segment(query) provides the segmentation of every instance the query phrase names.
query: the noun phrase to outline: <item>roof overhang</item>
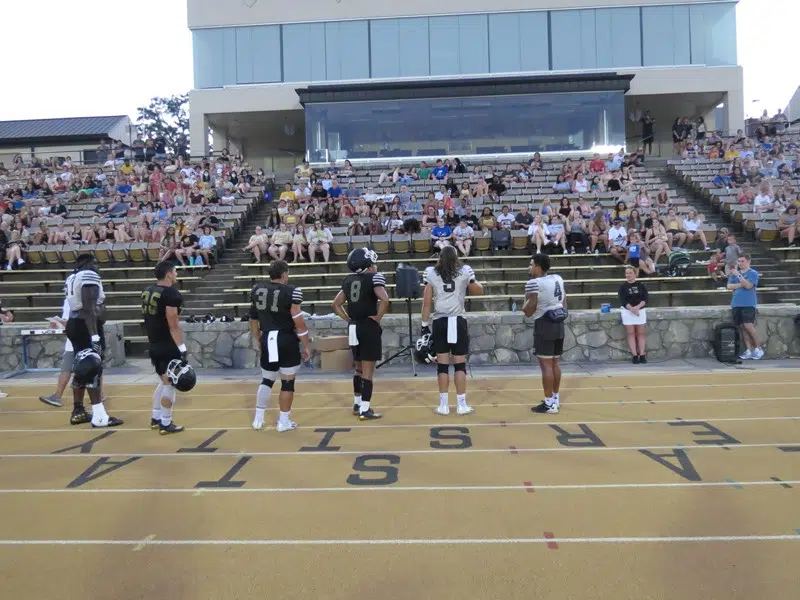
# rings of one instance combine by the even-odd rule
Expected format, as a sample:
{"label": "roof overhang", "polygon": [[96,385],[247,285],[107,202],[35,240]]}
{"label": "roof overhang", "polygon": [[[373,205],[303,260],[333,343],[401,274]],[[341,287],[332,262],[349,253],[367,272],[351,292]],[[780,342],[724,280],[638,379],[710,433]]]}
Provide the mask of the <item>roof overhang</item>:
{"label": "roof overhang", "polygon": [[613,72],[599,73],[564,74],[520,76],[415,80],[311,85],[306,88],[296,89],[301,104],[345,102],[384,101],[425,98],[450,98],[586,92],[617,91],[628,92],[634,74],[621,75]]}

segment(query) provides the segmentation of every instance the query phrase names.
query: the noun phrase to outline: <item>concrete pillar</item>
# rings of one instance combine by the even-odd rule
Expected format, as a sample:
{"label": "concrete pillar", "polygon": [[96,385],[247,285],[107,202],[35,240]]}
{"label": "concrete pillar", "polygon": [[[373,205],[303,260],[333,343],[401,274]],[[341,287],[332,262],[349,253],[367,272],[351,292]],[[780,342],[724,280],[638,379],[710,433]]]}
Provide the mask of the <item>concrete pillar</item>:
{"label": "concrete pillar", "polygon": [[730,90],[725,94],[725,99],[727,118],[726,129],[724,133],[730,135],[735,134],[738,129],[744,129],[745,115],[743,90]]}
{"label": "concrete pillar", "polygon": [[196,157],[202,156],[206,158],[210,153],[209,140],[209,127],[207,115],[190,110],[190,134],[191,156]]}
{"label": "concrete pillar", "polygon": [[226,148],[230,151],[229,144],[228,133],[226,129],[213,129],[213,138],[212,143],[214,152],[219,152]]}

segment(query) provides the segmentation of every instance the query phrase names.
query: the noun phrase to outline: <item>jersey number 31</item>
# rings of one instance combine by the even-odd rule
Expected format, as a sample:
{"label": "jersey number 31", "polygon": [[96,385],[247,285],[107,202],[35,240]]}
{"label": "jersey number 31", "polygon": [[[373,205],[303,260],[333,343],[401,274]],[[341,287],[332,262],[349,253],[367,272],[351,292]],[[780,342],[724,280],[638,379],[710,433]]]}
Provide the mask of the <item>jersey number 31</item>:
{"label": "jersey number 31", "polygon": [[[256,308],[261,311],[279,312],[279,290],[269,290],[265,288],[259,288],[256,292]],[[271,293],[272,295],[272,300],[271,305],[269,299]]]}

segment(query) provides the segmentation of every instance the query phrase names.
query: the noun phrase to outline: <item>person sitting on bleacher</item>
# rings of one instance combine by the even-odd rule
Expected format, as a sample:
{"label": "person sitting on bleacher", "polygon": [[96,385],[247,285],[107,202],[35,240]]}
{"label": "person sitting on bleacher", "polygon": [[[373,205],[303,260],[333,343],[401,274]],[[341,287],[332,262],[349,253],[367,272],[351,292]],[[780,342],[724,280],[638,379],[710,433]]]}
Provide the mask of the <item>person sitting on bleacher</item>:
{"label": "person sitting on bleacher", "polygon": [[27,243],[23,238],[23,235],[18,228],[11,232],[7,245],[5,259],[6,257],[6,270],[11,271],[11,270],[20,268],[25,262],[23,257]]}
{"label": "person sitting on bleacher", "polygon": [[431,238],[435,253],[434,257],[437,256],[439,251],[444,248],[451,245],[453,234],[451,227],[445,223],[444,218],[439,217],[437,221],[437,226],[432,229],[431,234]]}
{"label": "person sitting on bleacher", "polygon": [[329,262],[330,256],[330,244],[334,238],[327,227],[323,228],[321,220],[314,221],[313,229],[307,231],[308,247],[308,251],[310,262],[314,263],[318,252],[322,252],[323,256],[324,262]]}
{"label": "person sitting on bleacher", "polygon": [[62,221],[57,224],[55,229],[50,231],[48,236],[47,243],[52,245],[65,244],[70,243],[70,235],[68,231],[66,231],[63,221]]}
{"label": "person sitting on bleacher", "polygon": [[613,218],[613,225],[608,232],[608,238],[610,245],[609,249],[611,256],[619,261],[624,263],[627,258],[628,232],[626,227],[621,218]]}
{"label": "person sitting on bleacher", "polygon": [[191,229],[186,228],[185,232],[180,238],[178,248],[174,251],[175,256],[182,266],[187,266],[183,259],[188,259],[189,265],[194,267],[196,254],[199,247],[199,238]]}
{"label": "person sitting on bleacher", "polygon": [[797,216],[798,212],[798,208],[794,203],[788,206],[785,212],[780,215],[777,224],[780,238],[785,238],[789,247],[796,247],[797,243],[794,241],[798,230],[798,221]]}
{"label": "person sitting on bleacher", "polygon": [[668,256],[670,251],[666,230],[660,220],[658,211],[654,209],[650,213],[649,217],[644,221],[644,245],[647,247],[649,255],[653,256],[653,261],[656,265],[661,256]]}
{"label": "person sitting on bleacher", "polygon": [[286,223],[280,223],[278,230],[273,233],[268,252],[271,257],[276,260],[284,260],[292,244],[294,235],[288,229]]}
{"label": "person sitting on bleacher", "polygon": [[479,226],[484,235],[489,235],[493,231],[497,229],[498,224],[496,219],[491,210],[488,206],[485,206],[479,219]]}
{"label": "person sitting on bleacher", "polygon": [[386,233],[386,229],[384,226],[381,218],[382,214],[378,212],[371,214],[370,220],[367,227],[369,235],[374,236],[378,235],[382,235]]}
{"label": "person sitting on bleacher", "polygon": [[510,212],[510,208],[508,205],[504,205],[502,208],[501,214],[497,216],[497,220],[499,228],[511,230],[513,228],[515,221],[515,215]]}
{"label": "person sitting on bleacher", "polygon": [[195,259],[195,265],[198,266],[205,264],[210,266],[215,256],[217,245],[216,237],[213,235],[214,229],[209,225],[205,225],[202,230],[203,231],[203,235],[199,237],[197,251],[197,255]]}
{"label": "person sitting on bleacher", "polygon": [[753,201],[753,208],[756,213],[770,212],[774,210],[775,206],[772,189],[768,181],[763,181],[759,187],[759,193],[755,197]]}
{"label": "person sitting on bleacher", "polygon": [[700,241],[706,251],[711,249],[707,242],[705,234],[703,230],[703,216],[697,214],[696,210],[691,209],[686,217],[683,221],[682,231],[686,234],[686,241],[687,247],[696,239]]}
{"label": "person sitting on bleacher", "polygon": [[664,225],[667,232],[668,242],[671,250],[681,250],[687,234],[683,233],[682,221],[678,216],[675,208],[670,208],[664,220]]}
{"label": "person sitting on bleacher", "polygon": [[567,232],[564,219],[560,213],[555,213],[550,216],[547,228],[549,235],[549,244],[555,247],[561,247],[563,254],[568,254],[567,243]]}

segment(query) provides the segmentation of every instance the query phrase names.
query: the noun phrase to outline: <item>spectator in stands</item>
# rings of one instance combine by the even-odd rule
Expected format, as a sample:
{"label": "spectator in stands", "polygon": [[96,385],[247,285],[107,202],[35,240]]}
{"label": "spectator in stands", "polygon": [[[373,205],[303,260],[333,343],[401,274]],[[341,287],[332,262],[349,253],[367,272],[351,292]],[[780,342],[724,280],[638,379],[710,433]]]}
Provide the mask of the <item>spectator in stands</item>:
{"label": "spectator in stands", "polygon": [[307,233],[308,243],[308,251],[310,262],[314,263],[318,252],[322,252],[324,262],[329,262],[330,256],[330,245],[333,239],[333,236],[328,228],[323,228],[321,221],[318,220],[314,222],[313,229]]}
{"label": "spectator in stands", "polygon": [[553,191],[558,192],[567,193],[571,191],[571,186],[569,182],[565,180],[564,175],[560,174],[556,177],[556,182],[552,186]]}
{"label": "spectator in stands", "polygon": [[702,215],[698,215],[695,209],[691,209],[686,217],[683,221],[682,231],[686,234],[686,242],[687,247],[696,239],[700,241],[706,251],[711,249],[707,242],[705,234],[703,230],[703,220]]}
{"label": "spectator in stands", "polygon": [[632,208],[630,212],[626,225],[629,231],[633,231],[640,232],[644,231],[644,224],[639,211],[637,208]]}
{"label": "spectator in stands", "polygon": [[275,260],[285,260],[286,255],[290,249],[292,245],[294,237],[293,233],[289,231],[285,223],[280,223],[278,230],[273,233],[271,241],[271,244],[268,249],[269,255]]}
{"label": "spectator in stands", "polygon": [[660,221],[658,211],[654,209],[650,212],[650,216],[645,220],[644,227],[645,236],[644,243],[648,251],[649,255],[653,256],[653,263],[657,265],[659,258],[663,255],[668,255],[670,251],[666,230]]}
{"label": "spectator in stands", "polygon": [[576,254],[576,246],[581,246],[586,253],[590,253],[589,236],[589,220],[584,218],[578,211],[574,211],[565,219],[566,227],[568,230],[568,240],[571,254]]}
{"label": "spectator in stands", "polygon": [[567,243],[567,232],[564,219],[560,213],[555,213],[550,216],[548,225],[549,239],[549,243],[555,247],[561,247],[563,254],[568,254]]}
{"label": "spectator in stands", "polygon": [[243,251],[252,253],[256,263],[261,263],[261,257],[267,253],[269,239],[261,226],[256,226],[254,235],[251,236],[247,245],[243,249]]}
{"label": "spectator in stands", "polygon": [[686,239],[686,235],[683,231],[683,225],[681,220],[677,215],[675,208],[670,208],[664,220],[664,225],[666,229],[668,241],[671,250],[681,250]]}
{"label": "spectator in stands", "polygon": [[53,245],[59,245],[66,244],[70,242],[70,234],[65,228],[63,221],[60,221],[57,225],[55,230],[51,230],[48,237],[47,243]]}
{"label": "spectator in stands", "polygon": [[354,206],[351,203],[349,199],[346,198],[342,200],[341,205],[338,212],[338,221],[342,222],[346,222],[351,219],[356,215],[356,211]]}
{"label": "spectator in stands", "polygon": [[522,206],[517,214],[514,218],[513,228],[518,229],[527,230],[533,222],[533,217],[528,211],[527,206]]}
{"label": "spectator in stands", "polygon": [[772,189],[768,181],[763,181],[759,187],[759,193],[755,197],[753,201],[753,207],[755,212],[760,213],[773,211],[775,207]]}
{"label": "spectator in stands", "polygon": [[367,231],[365,225],[361,221],[359,215],[353,215],[352,219],[348,225],[348,234],[352,236],[355,235],[365,235]]}
{"label": "spectator in stands", "polygon": [[195,259],[199,245],[199,239],[197,235],[187,227],[183,227],[182,235],[176,225],[176,233],[179,237],[178,247],[175,251],[175,256],[182,266],[187,266],[183,259],[188,259],[189,265],[194,267]]}
{"label": "spectator in stands", "polygon": [[439,217],[437,222],[437,226],[432,229],[431,234],[432,244],[435,251],[435,257],[441,249],[450,245],[453,237],[453,232],[450,226],[446,224],[443,218]]}
{"label": "spectator in stands", "polygon": [[621,200],[616,203],[615,207],[611,213],[611,218],[612,222],[618,220],[622,222],[626,222],[629,219],[630,213],[626,204],[624,201]]}
{"label": "spectator in stands", "polygon": [[41,219],[38,225],[38,231],[34,232],[32,236],[32,240],[34,244],[47,244],[51,234],[48,228],[47,220]]}
{"label": "spectator in stands", "polygon": [[793,204],[788,206],[785,212],[780,215],[777,224],[780,238],[785,238],[788,246],[791,247],[796,247],[797,243],[794,241],[797,233],[798,223],[797,219],[798,207]]}
{"label": "spectator in stands", "polygon": [[386,229],[383,225],[380,213],[373,213],[371,216],[367,227],[369,235],[374,236],[378,235],[382,235],[386,233]]}
{"label": "spectator in stands", "polygon": [[211,265],[216,253],[217,243],[213,228],[209,225],[205,225],[202,230],[204,235],[199,236],[198,245],[194,262],[195,266],[200,266],[204,264]]}
{"label": "spectator in stands", "polygon": [[645,285],[637,281],[636,269],[631,265],[625,268],[625,282],[619,287],[618,296],[620,301],[622,322],[625,328],[628,346],[633,357],[632,362],[636,364],[643,364],[647,362],[646,353],[646,308],[648,301],[648,292]]}
{"label": "spectator in stands", "polygon": [[637,274],[654,274],[656,269],[654,264],[647,254],[647,248],[641,243],[641,235],[635,231],[629,233],[627,251],[625,262],[637,269]]}
{"label": "spectator in stands", "polygon": [[12,231],[8,240],[5,254],[6,262],[6,270],[11,271],[11,270],[20,268],[26,263],[23,257],[27,245],[18,227]]}
{"label": "spectator in stands", "polygon": [[515,221],[515,216],[510,212],[510,208],[508,205],[504,205],[501,210],[501,214],[497,216],[498,227],[504,229],[512,229],[514,225]]}
{"label": "spectator in stands", "polygon": [[438,217],[437,210],[433,205],[427,205],[425,215],[422,222],[424,227],[432,227],[436,225],[438,221]]}
{"label": "spectator in stands", "polygon": [[732,269],[728,282],[727,289],[733,292],[731,303],[734,324],[739,327],[747,349],[739,358],[743,360],[751,359],[758,360],[764,356],[764,352],[761,348],[755,324],[756,320],[757,298],[756,288],[759,282],[759,275],[755,270],[750,268],[750,257],[746,255],[738,257],[737,268]]}
{"label": "spectator in stands", "polygon": [[496,219],[491,210],[488,206],[485,206],[479,219],[479,225],[480,229],[486,235],[497,229],[498,224]]}
{"label": "spectator in stands", "polygon": [[609,232],[609,225],[606,219],[605,213],[601,210],[597,210],[589,224],[589,229],[590,251],[599,255],[598,243],[602,243],[604,248],[608,251],[610,247],[608,232]]}
{"label": "spectator in stands", "polygon": [[472,248],[474,234],[474,230],[468,223],[466,217],[461,217],[458,225],[453,230],[453,241],[456,248],[465,257],[469,256]]}
{"label": "spectator in stands", "polygon": [[549,245],[550,241],[549,234],[549,230],[545,222],[546,218],[536,214],[532,223],[528,229],[527,234],[531,244],[533,244],[536,249],[536,254],[540,254],[543,246]]}
{"label": "spectator in stands", "polygon": [[305,226],[302,222],[298,222],[293,229],[292,252],[294,255],[294,261],[299,262],[303,261],[307,246],[308,245]]}
{"label": "spectator in stands", "polygon": [[395,210],[390,212],[390,216],[384,223],[384,229],[391,234],[398,233],[402,233],[403,227],[403,221],[401,217],[401,213]]}
{"label": "spectator in stands", "polygon": [[309,162],[304,161],[300,167],[298,167],[295,176],[296,181],[302,181],[304,182],[309,180],[313,174],[313,170],[310,166]]}
{"label": "spectator in stands", "polygon": [[608,232],[608,239],[610,243],[610,249],[611,256],[619,261],[624,263],[627,257],[628,232],[621,218],[613,218],[613,225]]}

